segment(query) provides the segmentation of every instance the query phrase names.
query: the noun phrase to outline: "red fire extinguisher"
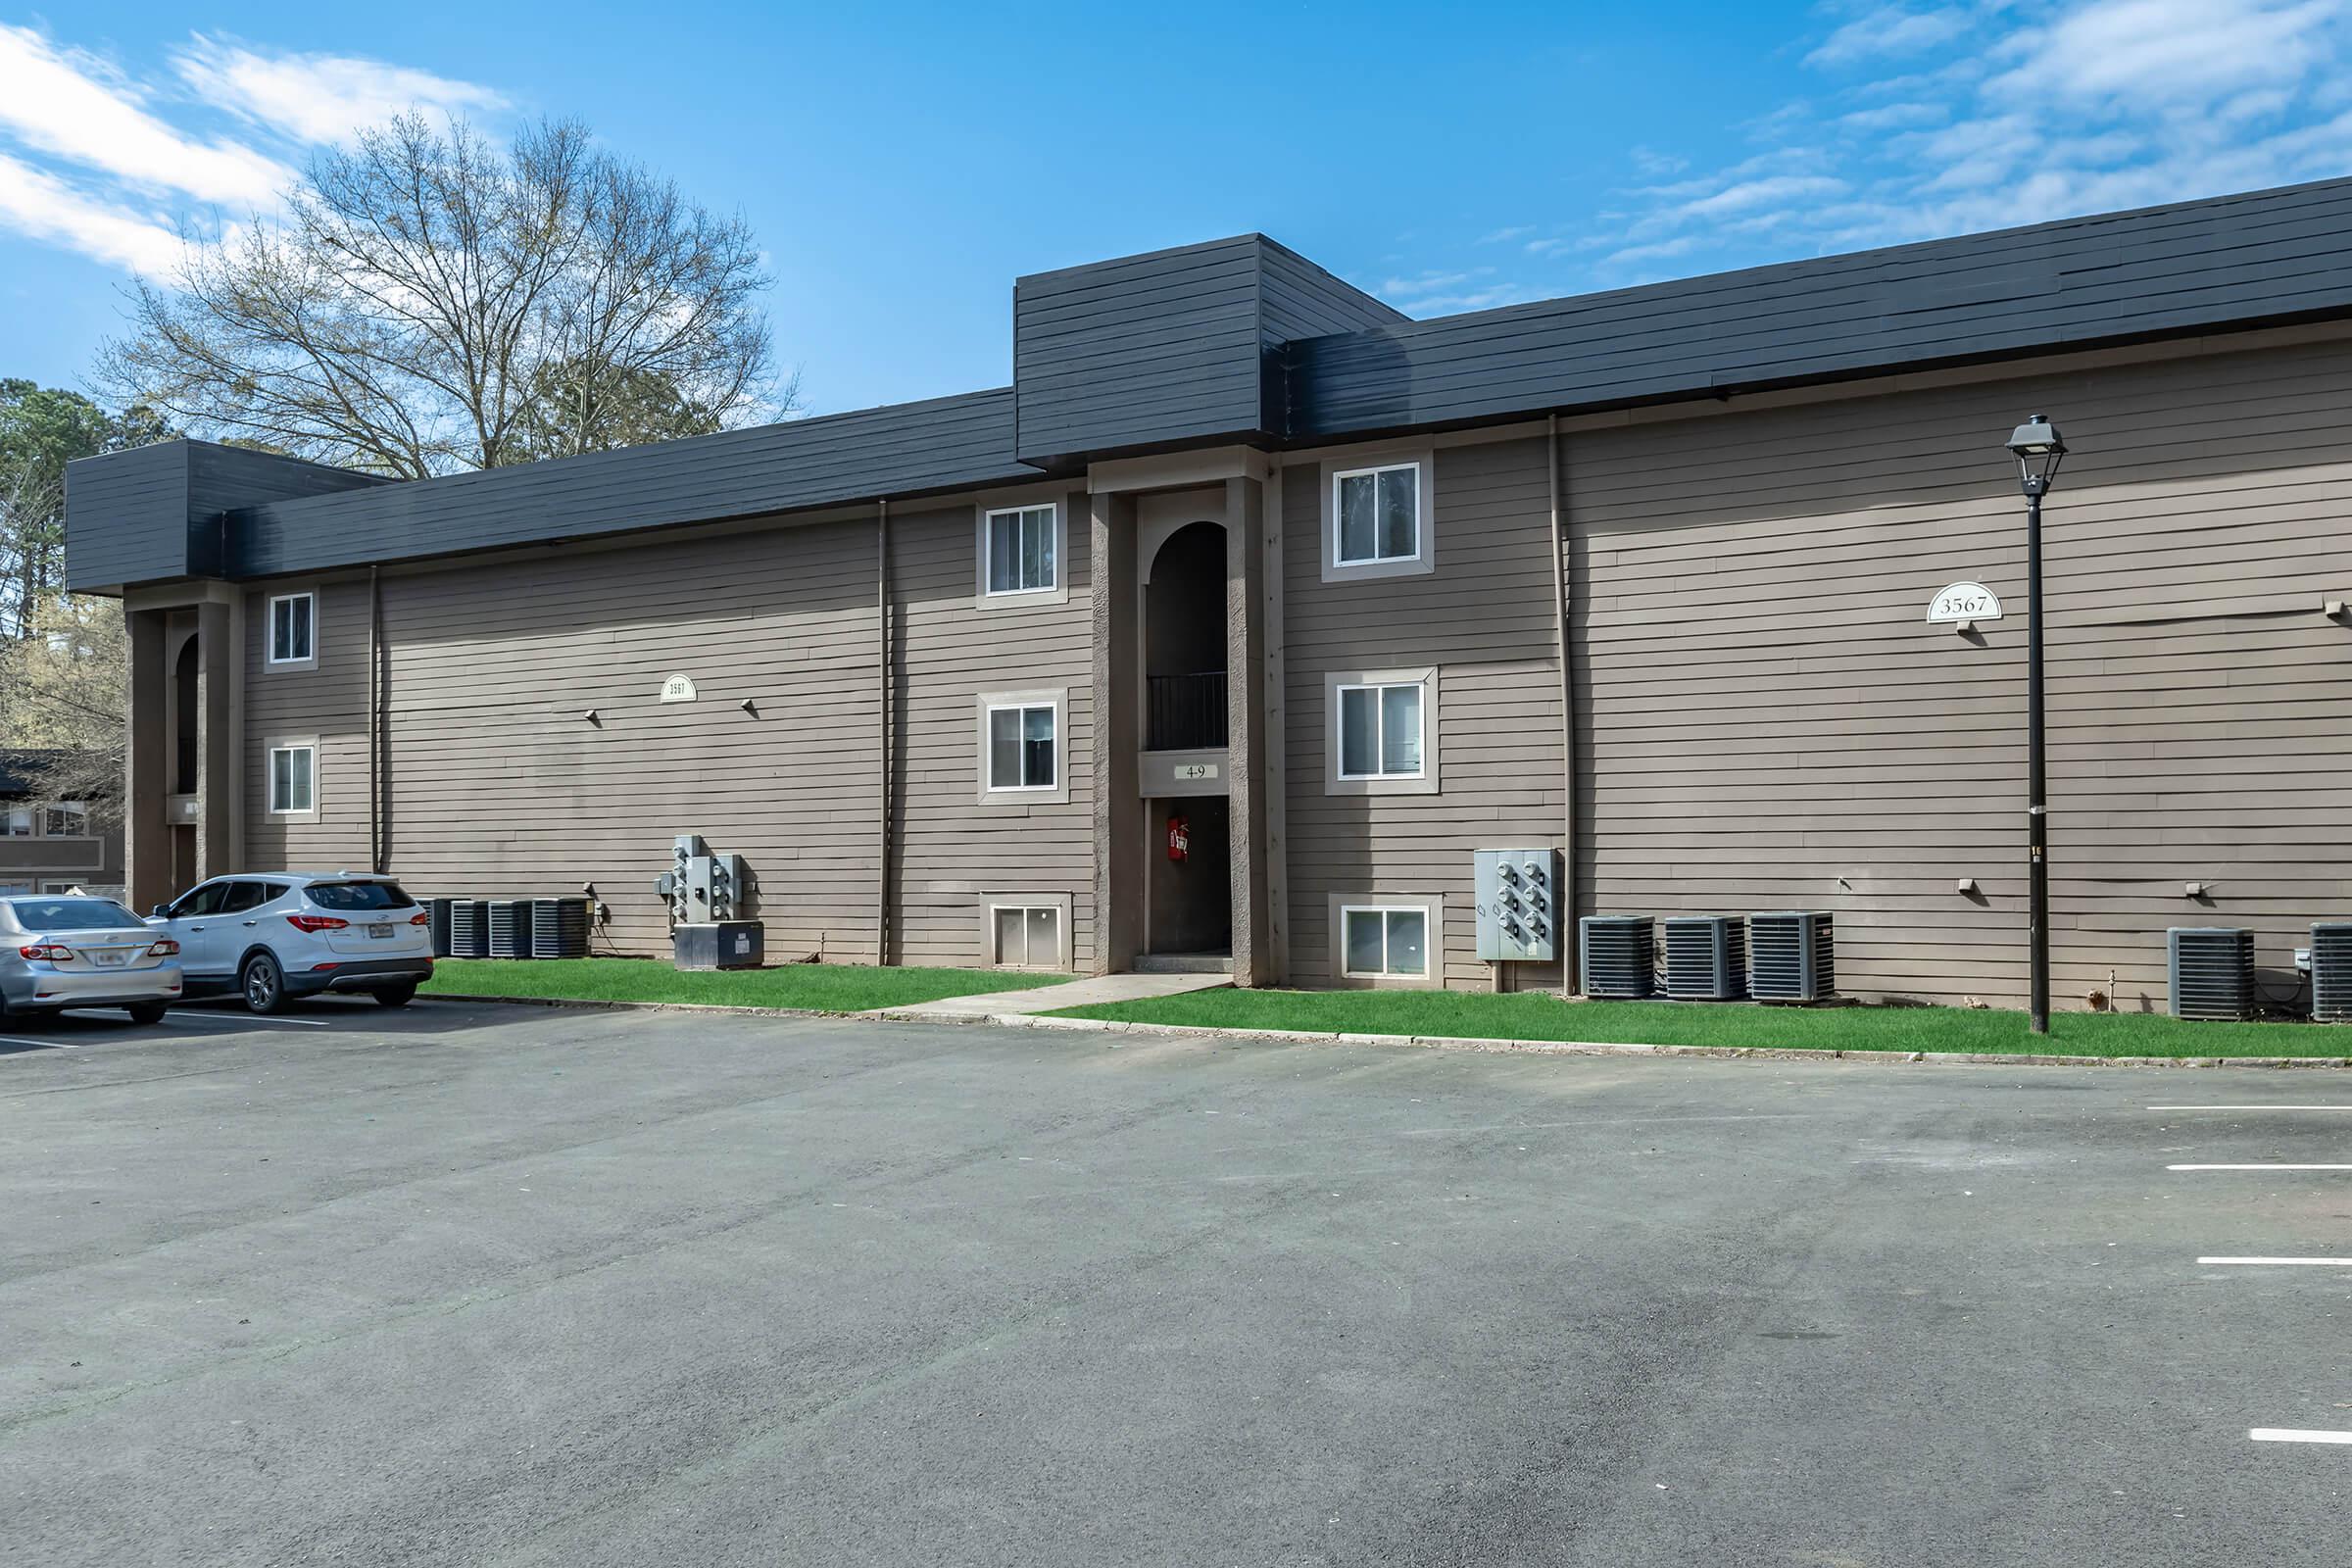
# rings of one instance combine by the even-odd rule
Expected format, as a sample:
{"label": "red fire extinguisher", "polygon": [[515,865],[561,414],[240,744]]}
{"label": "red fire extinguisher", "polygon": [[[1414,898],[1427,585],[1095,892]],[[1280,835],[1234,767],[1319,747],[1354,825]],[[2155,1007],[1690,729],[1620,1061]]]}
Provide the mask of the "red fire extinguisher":
{"label": "red fire extinguisher", "polygon": [[1167,823],[1167,853],[1169,860],[1182,863],[1189,858],[1189,821],[1182,813],[1170,813]]}

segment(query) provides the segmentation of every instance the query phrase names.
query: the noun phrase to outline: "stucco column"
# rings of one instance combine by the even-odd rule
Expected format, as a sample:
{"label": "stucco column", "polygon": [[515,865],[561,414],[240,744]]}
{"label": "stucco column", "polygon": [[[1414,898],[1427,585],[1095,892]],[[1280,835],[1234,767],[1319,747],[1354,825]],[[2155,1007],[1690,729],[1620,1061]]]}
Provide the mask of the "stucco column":
{"label": "stucco column", "polygon": [[1276,972],[1270,922],[1267,762],[1269,744],[1265,699],[1265,644],[1262,600],[1264,576],[1264,485],[1256,478],[1239,477],[1226,480],[1228,767],[1232,872],[1232,975],[1236,986],[1252,987],[1270,983]]}
{"label": "stucco column", "polygon": [[125,611],[126,653],[128,668],[125,773],[122,803],[126,898],[133,909],[142,912],[173,895],[170,825],[166,817],[167,768],[171,747],[166,715],[168,674],[165,656],[168,612],[158,610]]}
{"label": "stucco column", "polygon": [[1097,938],[1092,973],[1121,972],[1132,969],[1140,941],[1144,901],[1144,845],[1136,759],[1140,748],[1138,585],[1135,556],[1135,505],[1132,496],[1103,493],[1091,496],[1090,606],[1095,731],[1092,764]]}

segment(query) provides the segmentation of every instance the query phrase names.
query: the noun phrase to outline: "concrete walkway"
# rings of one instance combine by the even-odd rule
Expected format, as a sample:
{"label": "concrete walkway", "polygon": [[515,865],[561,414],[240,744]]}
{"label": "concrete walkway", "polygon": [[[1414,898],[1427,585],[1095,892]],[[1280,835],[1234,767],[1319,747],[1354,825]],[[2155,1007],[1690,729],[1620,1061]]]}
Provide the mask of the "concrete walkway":
{"label": "concrete walkway", "polygon": [[1075,1006],[1148,1000],[1229,986],[1232,976],[1224,973],[1118,973],[1046,985],[1033,989],[961,996],[917,1004],[872,1009],[872,1013],[899,1018],[979,1018],[1006,1014],[1033,1014]]}

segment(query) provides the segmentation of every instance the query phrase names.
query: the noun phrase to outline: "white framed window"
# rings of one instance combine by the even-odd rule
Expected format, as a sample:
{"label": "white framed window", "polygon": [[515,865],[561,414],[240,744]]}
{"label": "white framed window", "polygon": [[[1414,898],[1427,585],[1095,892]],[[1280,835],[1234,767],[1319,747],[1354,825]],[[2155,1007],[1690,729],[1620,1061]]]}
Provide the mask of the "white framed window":
{"label": "white framed window", "polygon": [[1324,466],[1322,564],[1324,581],[1425,573],[1434,570],[1434,463],[1431,453],[1421,452],[1328,462]]}
{"label": "white framed window", "polygon": [[1417,560],[1420,553],[1419,463],[1407,463],[1338,471],[1333,474],[1334,560],[1343,567]]}
{"label": "white framed window", "polygon": [[42,810],[42,833],[48,837],[87,836],[89,832],[88,808],[85,803],[63,801],[46,805]]}
{"label": "white framed window", "polygon": [[0,806],[0,837],[29,837],[33,835],[37,808],[29,805]]}
{"label": "white framed window", "polygon": [[1060,587],[1060,508],[1056,502],[983,510],[984,594],[990,597],[1054,594]]}
{"label": "white framed window", "polygon": [[1340,778],[1344,780],[1417,779],[1424,774],[1424,689],[1418,681],[1377,685],[1344,685],[1339,688]]}
{"label": "white framed window", "polygon": [[1055,970],[1067,968],[1065,936],[1068,910],[1066,898],[1036,900],[1008,896],[986,902],[986,948],[991,965],[1007,968]]}
{"label": "white framed window", "polygon": [[270,814],[278,815],[310,814],[316,811],[316,743],[273,744],[269,750],[269,798]]}
{"label": "white framed window", "polygon": [[306,592],[272,596],[269,601],[269,664],[272,666],[298,666],[315,667],[317,659],[316,595]]}
{"label": "white framed window", "polygon": [[1351,905],[1341,907],[1343,976],[1360,979],[1427,979],[1431,972],[1429,911],[1425,906],[1417,905]]}
{"label": "white framed window", "polygon": [[1326,678],[1326,794],[1439,793],[1438,748],[1439,672],[1435,665],[1412,669],[1328,672]]}
{"label": "white framed window", "polygon": [[994,706],[988,710],[989,735],[989,790],[1054,790],[1057,783],[1058,708],[1051,703]]}
{"label": "white framed window", "polygon": [[1361,890],[1332,892],[1326,896],[1330,981],[1358,988],[1438,986],[1444,984],[1445,897],[1441,894]]}
{"label": "white framed window", "polygon": [[978,701],[978,752],[979,799],[986,804],[1032,804],[1068,801],[1069,789],[1063,732],[1067,701],[1064,689],[982,693]]}

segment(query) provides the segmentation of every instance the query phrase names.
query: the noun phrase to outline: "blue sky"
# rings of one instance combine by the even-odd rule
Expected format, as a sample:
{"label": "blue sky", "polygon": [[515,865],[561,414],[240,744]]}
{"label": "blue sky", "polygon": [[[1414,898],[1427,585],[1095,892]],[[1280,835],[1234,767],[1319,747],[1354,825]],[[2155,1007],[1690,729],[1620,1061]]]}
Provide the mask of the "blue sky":
{"label": "blue sky", "polygon": [[1009,282],[1020,273],[1257,228],[1420,317],[2062,216],[2352,172],[2352,0],[1962,0],[1481,7],[1456,13],[1421,5],[1065,7],[764,5],[212,5],[78,1],[49,11],[0,10],[0,372],[78,385],[133,270],[168,271],[182,217],[259,213],[307,150],[406,104],[460,110],[493,128],[541,112],[576,116],[710,206],[742,211],[769,251],[775,342],[815,413],[974,389],[1009,379]]}

